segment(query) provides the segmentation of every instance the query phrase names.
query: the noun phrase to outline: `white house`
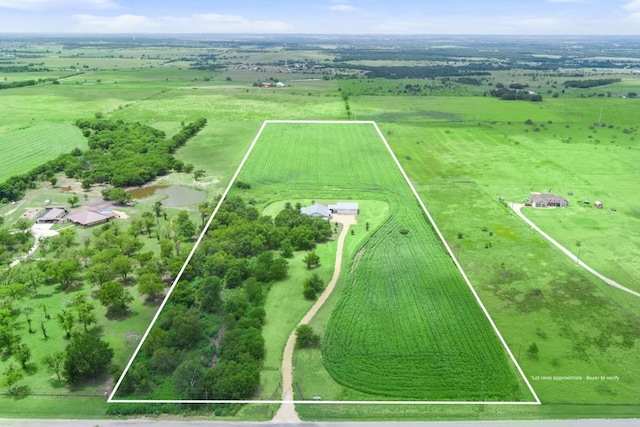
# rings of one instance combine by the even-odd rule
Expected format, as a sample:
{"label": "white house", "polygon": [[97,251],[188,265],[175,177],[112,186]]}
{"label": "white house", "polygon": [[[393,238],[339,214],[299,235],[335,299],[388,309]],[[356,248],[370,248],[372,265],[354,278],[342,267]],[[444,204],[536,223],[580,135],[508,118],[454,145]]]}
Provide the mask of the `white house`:
{"label": "white house", "polygon": [[317,203],[311,206],[301,208],[301,212],[302,214],[314,217],[320,217],[326,220],[330,219],[331,211],[327,206]]}

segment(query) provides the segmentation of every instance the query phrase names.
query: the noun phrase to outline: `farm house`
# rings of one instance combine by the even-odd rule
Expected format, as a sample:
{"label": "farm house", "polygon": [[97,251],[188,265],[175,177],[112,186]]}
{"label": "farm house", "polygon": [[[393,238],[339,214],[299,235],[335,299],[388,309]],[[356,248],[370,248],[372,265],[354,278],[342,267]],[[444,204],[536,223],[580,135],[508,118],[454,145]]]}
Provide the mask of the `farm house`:
{"label": "farm house", "polygon": [[602,209],[603,207],[603,203],[600,201],[595,201],[594,204],[595,208]]}
{"label": "farm house", "polygon": [[568,207],[568,202],[566,198],[561,197],[554,194],[548,194],[534,193],[530,195],[529,200],[533,205],[535,207]]}
{"label": "farm house", "polygon": [[95,225],[106,222],[116,216],[112,213],[103,214],[99,212],[88,210],[82,210],[73,213],[69,215],[67,219],[71,222],[82,226],[87,227]]}
{"label": "farm house", "polygon": [[339,202],[333,205],[329,205],[329,209],[331,213],[351,215],[357,215],[359,212],[359,207],[358,203],[354,202]]}
{"label": "farm house", "polygon": [[320,217],[326,220],[330,218],[331,211],[328,207],[319,203],[313,205],[308,207],[301,207],[301,213],[308,216],[315,217]]}

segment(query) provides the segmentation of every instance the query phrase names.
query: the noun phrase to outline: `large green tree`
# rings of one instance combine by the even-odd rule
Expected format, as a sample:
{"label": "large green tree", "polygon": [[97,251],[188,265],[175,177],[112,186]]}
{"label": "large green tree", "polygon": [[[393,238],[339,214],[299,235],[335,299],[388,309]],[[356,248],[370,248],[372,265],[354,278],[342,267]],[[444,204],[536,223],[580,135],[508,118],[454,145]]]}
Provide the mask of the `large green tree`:
{"label": "large green tree", "polygon": [[65,349],[64,376],[69,382],[73,383],[83,379],[91,377],[106,370],[110,363],[114,353],[108,344],[92,333],[75,334]]}
{"label": "large green tree", "polygon": [[123,313],[127,311],[129,305],[133,300],[133,298],[127,290],[119,282],[110,281],[101,285],[98,294],[98,298],[103,305],[111,312],[118,312]]}

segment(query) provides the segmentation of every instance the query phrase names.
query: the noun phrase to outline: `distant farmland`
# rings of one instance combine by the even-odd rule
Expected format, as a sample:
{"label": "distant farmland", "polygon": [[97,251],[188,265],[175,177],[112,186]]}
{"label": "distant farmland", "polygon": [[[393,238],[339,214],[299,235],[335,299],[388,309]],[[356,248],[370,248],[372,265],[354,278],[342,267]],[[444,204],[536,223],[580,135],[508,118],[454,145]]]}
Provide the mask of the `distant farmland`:
{"label": "distant farmland", "polygon": [[533,399],[463,279],[437,237],[407,184],[373,126],[368,124],[270,123],[265,128],[238,179],[253,185],[247,194],[262,202],[300,198],[320,200],[383,200],[390,204],[390,213],[385,222],[365,239],[346,274],[344,287],[329,321],[322,345],[324,365],[335,380],[345,386],[368,394],[396,399],[443,401],[529,401]]}
{"label": "distant farmland", "polygon": [[86,140],[78,128],[70,124],[51,124],[45,123],[4,134],[0,138],[0,183],[13,175],[25,173],[31,169],[61,154],[70,152],[74,148],[86,148]]}

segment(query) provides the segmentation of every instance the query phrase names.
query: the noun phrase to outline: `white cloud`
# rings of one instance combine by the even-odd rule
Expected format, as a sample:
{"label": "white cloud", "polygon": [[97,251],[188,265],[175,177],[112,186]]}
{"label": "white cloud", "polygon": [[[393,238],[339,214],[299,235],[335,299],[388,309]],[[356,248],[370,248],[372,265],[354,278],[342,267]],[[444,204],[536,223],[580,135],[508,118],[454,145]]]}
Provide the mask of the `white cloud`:
{"label": "white cloud", "polygon": [[640,0],[633,0],[623,5],[622,8],[629,11],[640,11]]}
{"label": "white cloud", "polygon": [[103,9],[118,8],[117,4],[110,0],[0,0],[0,8],[26,10],[30,11],[39,10],[52,10],[62,8],[85,9]]}
{"label": "white cloud", "polygon": [[586,0],[547,0],[547,2],[552,3],[590,3],[590,1]]}
{"label": "white cloud", "polygon": [[207,13],[205,14],[197,14],[193,15],[194,24],[198,26],[206,26],[203,30],[210,32],[286,32],[292,29],[289,24],[279,21],[253,20],[237,15],[227,15]]}
{"label": "white cloud", "polygon": [[352,12],[357,10],[357,8],[356,7],[345,4],[336,4],[329,6],[329,10],[333,11],[344,12]]}
{"label": "white cloud", "polygon": [[73,15],[76,25],[75,30],[79,32],[110,33],[140,33],[144,32],[169,33],[254,33],[279,32],[289,32],[293,29],[285,22],[275,21],[252,20],[238,15],[227,15],[207,13],[178,17],[151,17],[136,15],[100,16],[83,14]]}

